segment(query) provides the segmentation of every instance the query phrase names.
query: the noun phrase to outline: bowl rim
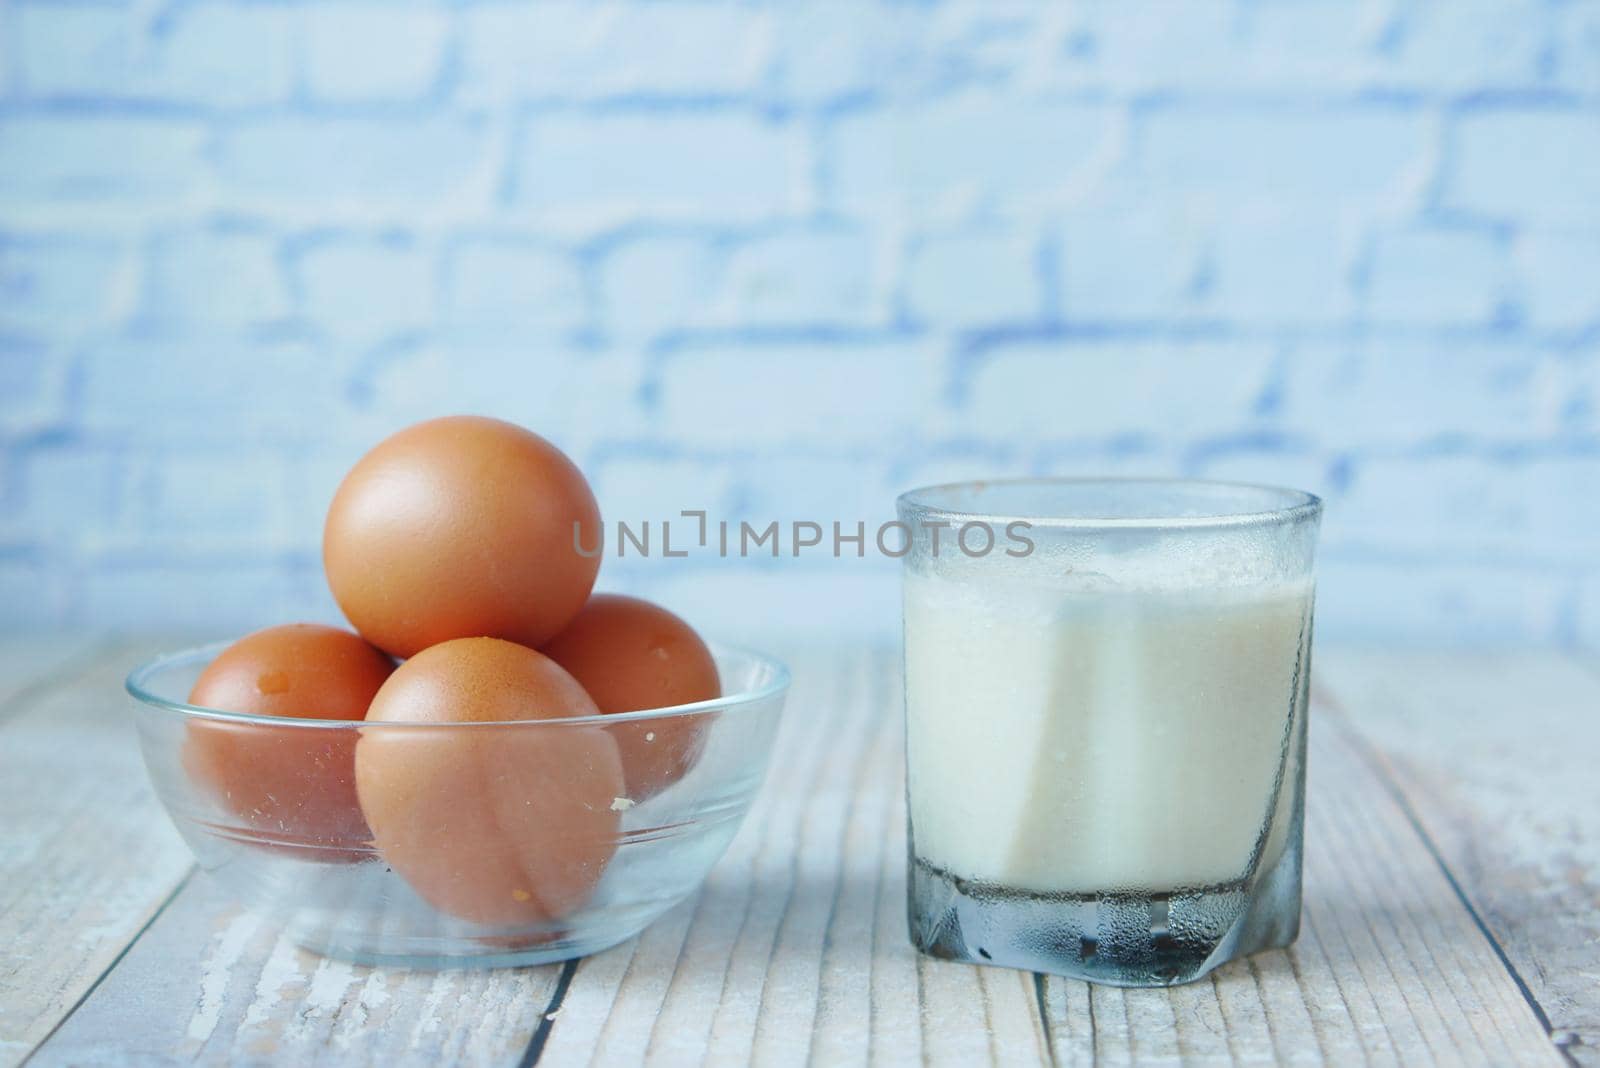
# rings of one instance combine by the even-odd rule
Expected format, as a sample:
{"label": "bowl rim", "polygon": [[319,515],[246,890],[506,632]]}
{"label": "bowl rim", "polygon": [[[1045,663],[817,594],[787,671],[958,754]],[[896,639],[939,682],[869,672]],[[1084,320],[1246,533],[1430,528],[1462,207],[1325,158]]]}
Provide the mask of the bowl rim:
{"label": "bowl rim", "polygon": [[513,726],[574,727],[615,724],[636,721],[679,718],[725,711],[781,696],[788,690],[793,679],[788,665],[777,658],[737,644],[718,641],[706,642],[715,658],[742,656],[757,662],[771,673],[771,679],[757,688],[697,702],[629,712],[539,719],[457,722],[422,722],[347,720],[277,716],[232,712],[168,699],[152,692],[146,684],[153,675],[187,661],[210,659],[240,639],[223,639],[159,655],[132,668],[124,679],[124,690],[141,704],[188,719],[240,723],[296,729],[437,730],[482,729]]}

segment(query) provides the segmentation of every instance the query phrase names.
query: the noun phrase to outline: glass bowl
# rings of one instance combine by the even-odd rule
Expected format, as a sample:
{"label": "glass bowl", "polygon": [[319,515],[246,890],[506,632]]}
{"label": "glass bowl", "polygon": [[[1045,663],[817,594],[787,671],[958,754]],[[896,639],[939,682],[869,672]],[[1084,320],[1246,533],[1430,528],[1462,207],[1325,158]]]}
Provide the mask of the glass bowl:
{"label": "glass bowl", "polygon": [[[156,793],[203,868],[245,906],[282,924],[294,942],[317,953],[356,962],[416,967],[501,966],[551,962],[596,952],[627,940],[695,890],[730,843],[762,782],[789,682],[787,667],[772,658],[724,645],[712,645],[725,696],[696,704],[607,716],[460,724],[373,723],[233,714],[183,703],[200,673],[227,641],[157,658],[127,678],[143,756]],[[425,811],[410,839],[386,858],[377,848],[356,799],[353,768],[363,747],[401,757],[397,785],[414,811]],[[592,754],[610,748],[609,738],[619,750],[672,746],[657,782],[631,788],[641,796],[600,797],[614,777],[584,777]]]}

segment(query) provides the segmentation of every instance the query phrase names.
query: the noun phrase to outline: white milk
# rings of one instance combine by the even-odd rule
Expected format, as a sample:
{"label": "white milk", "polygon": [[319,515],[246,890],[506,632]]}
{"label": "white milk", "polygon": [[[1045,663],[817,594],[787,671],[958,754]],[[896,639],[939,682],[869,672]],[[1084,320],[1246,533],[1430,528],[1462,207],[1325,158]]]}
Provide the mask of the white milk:
{"label": "white milk", "polygon": [[[1070,581],[1051,591],[1018,581],[966,582],[908,571],[904,580],[909,794],[916,852],[924,860],[957,876],[1037,891],[1168,890],[1230,882],[1244,876],[1276,793],[1309,625],[1310,583],[1175,591],[1126,591]],[[1267,846],[1268,863],[1282,844],[1277,834]],[[1280,832],[1289,818],[1286,810],[1273,820]]]}

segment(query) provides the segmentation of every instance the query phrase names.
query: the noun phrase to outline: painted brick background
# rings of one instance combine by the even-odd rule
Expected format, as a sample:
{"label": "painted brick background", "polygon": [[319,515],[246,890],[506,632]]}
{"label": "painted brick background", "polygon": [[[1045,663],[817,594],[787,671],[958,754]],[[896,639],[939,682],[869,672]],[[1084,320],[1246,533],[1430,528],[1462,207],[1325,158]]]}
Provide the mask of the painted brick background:
{"label": "painted brick background", "polygon": [[[698,506],[720,519],[884,520],[897,490],[937,479],[1035,473],[1183,474],[1292,483],[1327,495],[1320,630],[1347,639],[1600,644],[1600,2],[1569,0],[1247,0],[846,2],[234,3],[11,0],[0,8],[0,619],[16,626],[184,624],[230,629],[333,611],[319,575],[320,518],[339,475],[368,444],[408,421],[457,410],[514,418],[556,440],[587,468],[610,519],[658,519]],[[649,594],[724,634],[767,628],[892,632],[898,574],[887,560],[713,560],[609,560],[603,582]]]}

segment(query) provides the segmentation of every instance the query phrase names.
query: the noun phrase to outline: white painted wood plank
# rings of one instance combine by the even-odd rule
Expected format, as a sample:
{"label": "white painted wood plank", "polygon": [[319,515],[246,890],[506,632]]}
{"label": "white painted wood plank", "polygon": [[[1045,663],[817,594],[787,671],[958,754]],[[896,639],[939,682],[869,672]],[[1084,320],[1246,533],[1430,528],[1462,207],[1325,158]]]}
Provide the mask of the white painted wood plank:
{"label": "white painted wood plank", "polygon": [[[69,1013],[165,901],[191,868],[190,857],[150,791],[128,715],[130,701],[120,687],[127,668],[151,648],[148,642],[99,649],[70,673],[12,691],[0,717],[0,982],[0,1063],[12,1063],[26,1056]],[[1,662],[38,664],[62,659],[30,642],[11,644]]]}
{"label": "white painted wood plank", "polygon": [[1374,757],[1389,777],[1406,813],[1425,834],[1547,1018],[1558,1044],[1579,1064],[1600,1065],[1600,737],[1600,674],[1592,665],[1558,653],[1535,651],[1410,652],[1337,649],[1325,656],[1332,701],[1372,744]]}
{"label": "white painted wood plank", "polygon": [[429,971],[365,967],[327,959],[297,948],[270,923],[239,909],[212,880],[198,876],[188,884],[90,998],[40,1050],[33,1064],[90,1066],[135,1063],[502,1065],[517,1063],[543,1018],[561,971],[560,965],[513,969]]}
{"label": "white painted wood plank", "polygon": [[688,926],[665,940],[658,929],[581,965],[546,1050],[555,1063],[575,1063],[592,1055],[596,1063],[635,1063],[648,1057],[662,1063],[696,1062],[716,1054],[720,1045],[748,1058],[761,999],[759,980],[771,955],[786,900],[786,875],[792,870],[800,807],[791,799],[805,794],[831,754],[826,735],[837,727],[842,706],[833,700],[812,700],[832,693],[835,671],[831,656],[805,653],[789,658],[796,680],[775,745],[775,756],[766,784],[738,836],[687,913]]}
{"label": "white painted wood plank", "polygon": [[822,652],[794,657],[796,682],[767,788],[743,832],[708,882],[683,933],[656,928],[635,943],[581,963],[545,1050],[553,1064],[793,1064],[1046,1063],[1045,1038],[1031,974],[977,969],[920,959],[911,948],[905,930],[905,840],[898,656],[892,650]]}
{"label": "white painted wood plank", "polygon": [[[784,724],[778,759],[752,819],[703,893],[628,945],[585,961],[550,1025],[545,1063],[804,1063],[818,1022],[860,990],[877,946],[890,946],[914,985],[918,962],[905,941],[903,915],[879,898],[880,873],[904,868],[898,716],[872,715],[868,691],[886,677],[876,663],[860,657],[845,663],[826,652],[796,666],[809,681],[797,687],[801,701]],[[271,926],[237,910],[204,878],[187,885],[116,970],[39,1054],[41,1063],[111,1063],[123,1055],[156,1061],[357,1060],[408,1064],[450,1060],[494,1064],[518,1057],[544,1016],[559,969],[435,975],[424,985],[409,973],[365,970],[322,960],[288,945]],[[843,928],[860,922],[859,912],[839,908],[847,898],[895,919],[891,940],[844,938]],[[883,1020],[919,1022],[914,992],[881,1015]],[[865,1059],[867,1035],[841,1027],[847,1059]],[[851,819],[857,797],[870,798],[878,826],[862,830]],[[865,886],[843,876],[842,844],[864,852],[847,867],[870,877]],[[1012,983],[1011,1012],[1026,1000],[1024,984]],[[494,1023],[493,1004],[518,1005]],[[893,827],[893,853],[886,852],[886,827]],[[858,1023],[879,1013],[846,1013]],[[898,694],[877,694],[898,708]]]}
{"label": "white painted wood plank", "polygon": [[[1306,922],[1296,947],[1226,967],[1210,981],[1167,991],[1123,991],[918,958],[904,933],[905,842],[898,658],[892,650],[853,653],[820,648],[793,657],[797,680],[769,781],[746,826],[701,893],[625,946],[580,962],[544,1039],[544,1064],[1046,1063],[1165,1064],[1194,1063],[1553,1064],[1561,1059],[1383,775],[1393,770],[1405,791],[1421,789],[1398,772],[1408,738],[1369,728],[1366,715],[1318,707],[1313,717]],[[37,1064],[216,1061],[515,1063],[543,1022],[562,969],[451,973],[364,969],[322,960],[291,947],[270,925],[241,913],[199,878],[186,884],[115,969],[38,1053]],[[0,726],[0,738],[30,740],[23,759],[95,772],[96,782],[42,806],[51,842],[97,841],[101,790],[122,798],[114,835],[136,842],[165,835],[178,861],[165,878],[170,889],[188,862],[148,795],[130,732],[112,747],[109,732],[66,761],[62,723],[76,740],[108,713],[69,712],[115,690],[128,656],[36,695]],[[90,942],[121,948],[154,909],[120,911]],[[19,866],[39,873],[35,899],[83,874]],[[99,973],[82,964],[69,970],[79,997]],[[0,804],[23,805],[8,794],[0,777]],[[1366,738],[1401,756],[1381,757]],[[1474,837],[1495,828],[1473,821]]]}
{"label": "white painted wood plank", "polygon": [[1318,701],[1312,717],[1304,922],[1301,937],[1289,950],[1264,953],[1220,968],[1209,980],[1168,990],[1115,990],[1048,977],[1044,987],[1055,1048],[1062,1063],[1116,1065],[1231,1064],[1416,1064],[1556,1065],[1562,1060],[1485,937],[1347,725]]}
{"label": "white painted wood plank", "polygon": [[37,696],[62,684],[73,670],[85,668],[96,654],[110,647],[111,642],[80,632],[56,633],[29,633],[0,631],[0,720],[7,718],[27,703],[31,695]]}
{"label": "white painted wood plank", "polygon": [[[7,1014],[26,1010],[38,1021],[26,1042],[30,1049],[92,986],[94,990],[35,1054],[33,1064],[227,1063],[516,1063],[544,1016],[561,968],[431,973],[359,968],[296,949],[271,924],[240,910],[203,876],[182,883],[192,860],[148,789],[120,681],[129,665],[170,641],[143,642],[96,659],[94,667],[0,725],[0,812],[19,813],[37,853],[5,867],[29,877],[0,887],[0,934],[33,966],[17,975],[3,1002]],[[28,781],[12,767],[36,770],[59,789],[7,789]],[[5,891],[25,883],[37,889],[4,907]],[[108,976],[101,973],[147,922],[144,932]],[[157,904],[171,901],[151,923]]]}

